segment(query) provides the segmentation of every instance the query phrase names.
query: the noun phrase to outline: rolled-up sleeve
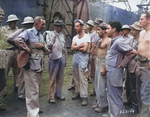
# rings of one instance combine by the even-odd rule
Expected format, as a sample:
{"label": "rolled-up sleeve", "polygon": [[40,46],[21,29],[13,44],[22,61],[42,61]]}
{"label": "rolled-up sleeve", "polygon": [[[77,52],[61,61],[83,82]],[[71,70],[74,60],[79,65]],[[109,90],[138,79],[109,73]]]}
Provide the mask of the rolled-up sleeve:
{"label": "rolled-up sleeve", "polygon": [[125,52],[133,50],[132,49],[132,47],[128,45],[125,41],[119,41],[119,43],[117,43],[117,49],[122,52]]}

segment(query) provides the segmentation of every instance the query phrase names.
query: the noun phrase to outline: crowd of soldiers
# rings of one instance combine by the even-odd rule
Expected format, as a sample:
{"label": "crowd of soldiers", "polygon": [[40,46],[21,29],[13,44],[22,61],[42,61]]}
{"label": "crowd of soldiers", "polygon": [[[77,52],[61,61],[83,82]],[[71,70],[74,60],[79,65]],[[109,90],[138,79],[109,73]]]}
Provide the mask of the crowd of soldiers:
{"label": "crowd of soldiers", "polygon": [[[124,111],[130,113],[139,113],[138,117],[149,117],[150,113],[150,78],[149,80],[150,72],[150,41],[149,37],[150,33],[150,12],[147,11],[142,14],[139,23],[138,21],[129,26],[130,25],[125,25],[121,26],[121,23],[117,21],[106,24],[101,18],[96,18],[95,21],[90,20],[85,23],[81,20],[77,18],[74,22],[74,25],[77,35],[73,37],[72,41],[71,50],[75,51],[73,58],[73,70],[72,83],[68,90],[75,88],[75,95],[71,97],[74,100],[78,98],[82,98],[81,106],[86,106],[88,103],[88,79],[91,80],[93,87],[93,92],[90,96],[96,95],[96,103],[91,107],[97,112],[106,112],[109,110],[110,117],[119,117]],[[67,53],[65,36],[62,32],[64,24],[63,20],[58,18],[54,20],[54,31],[46,31],[42,34],[41,32],[46,24],[45,19],[41,16],[37,16],[33,19],[32,17],[25,17],[22,24],[25,28],[18,29],[15,22],[20,21],[15,14],[8,15],[7,26],[2,27],[1,23],[2,23],[4,16],[4,11],[0,8],[0,99],[7,94],[6,91],[7,77],[11,67],[13,72],[14,90],[18,90],[18,98],[26,101],[27,115],[29,117],[38,117],[40,113],[44,113],[39,107],[39,90],[42,77],[43,65],[43,57],[45,53],[49,53],[49,102],[54,104],[56,98],[60,100],[65,100],[65,98],[62,94],[62,90],[64,75],[64,71],[66,64]],[[122,95],[123,91],[123,80],[125,84],[127,102],[123,103]],[[1,105],[0,109],[3,110],[6,108]],[[126,109],[124,105],[131,107]]]}

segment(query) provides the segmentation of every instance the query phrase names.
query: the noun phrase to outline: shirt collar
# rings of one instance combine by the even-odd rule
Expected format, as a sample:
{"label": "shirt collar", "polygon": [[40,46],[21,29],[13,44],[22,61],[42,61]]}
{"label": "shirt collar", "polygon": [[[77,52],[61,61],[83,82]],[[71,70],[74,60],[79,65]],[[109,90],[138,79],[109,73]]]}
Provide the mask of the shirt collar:
{"label": "shirt collar", "polygon": [[54,30],[54,32],[56,35],[60,35],[61,33],[60,31],[59,33]]}
{"label": "shirt collar", "polygon": [[38,32],[36,28],[34,26],[32,29],[35,35],[38,35]]}

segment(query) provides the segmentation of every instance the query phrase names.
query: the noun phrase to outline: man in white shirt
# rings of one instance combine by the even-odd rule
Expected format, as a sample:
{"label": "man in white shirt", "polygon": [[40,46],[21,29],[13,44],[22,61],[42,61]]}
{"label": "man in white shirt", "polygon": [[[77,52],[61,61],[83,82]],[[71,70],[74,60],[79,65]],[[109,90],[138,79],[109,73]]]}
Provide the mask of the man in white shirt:
{"label": "man in white shirt", "polygon": [[76,51],[76,52],[73,57],[73,73],[75,85],[75,94],[76,92],[75,96],[72,97],[73,100],[79,98],[80,96],[83,100],[81,104],[82,106],[86,106],[88,102],[87,98],[88,96],[88,82],[86,78],[86,74],[88,73],[88,55],[87,51],[90,41],[90,37],[86,34],[85,34],[83,30],[83,26],[84,24],[82,20],[78,20],[76,21],[75,22],[75,29],[77,33],[77,35],[73,37],[73,39],[71,49]]}

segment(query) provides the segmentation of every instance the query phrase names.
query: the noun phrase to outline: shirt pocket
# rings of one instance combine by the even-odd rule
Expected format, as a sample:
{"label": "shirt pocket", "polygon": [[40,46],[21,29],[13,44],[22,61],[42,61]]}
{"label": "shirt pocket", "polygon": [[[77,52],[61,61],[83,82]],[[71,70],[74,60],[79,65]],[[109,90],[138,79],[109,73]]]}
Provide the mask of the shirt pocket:
{"label": "shirt pocket", "polygon": [[42,64],[41,66],[42,58],[36,54],[35,55],[31,55],[30,60],[30,69],[34,71],[39,71],[39,73],[42,69]]}

